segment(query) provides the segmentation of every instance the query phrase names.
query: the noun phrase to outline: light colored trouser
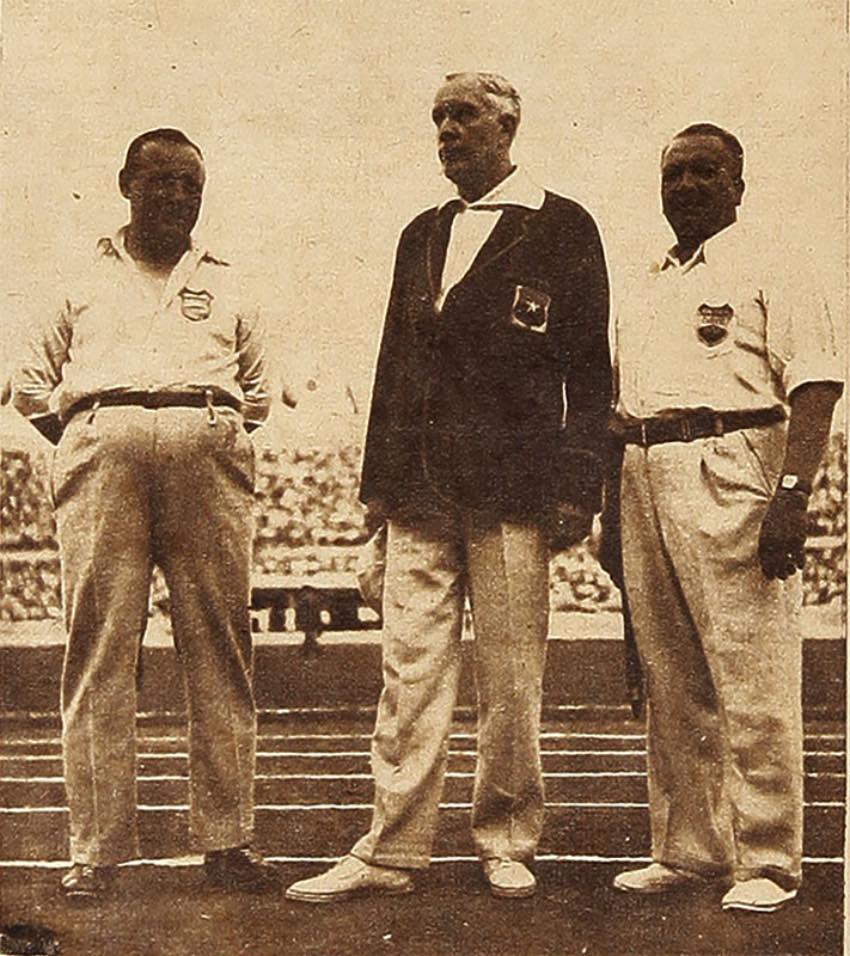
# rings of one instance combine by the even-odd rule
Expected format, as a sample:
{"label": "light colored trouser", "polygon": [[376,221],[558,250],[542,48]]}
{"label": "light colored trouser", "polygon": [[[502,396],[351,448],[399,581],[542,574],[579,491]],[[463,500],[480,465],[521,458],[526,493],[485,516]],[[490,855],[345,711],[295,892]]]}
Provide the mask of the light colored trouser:
{"label": "light colored trouser", "polygon": [[448,743],[460,671],[460,646],[465,592],[469,591],[475,631],[475,663],[478,699],[478,758],[473,801],[472,832],[480,857],[532,860],[542,828],[544,808],[539,743],[542,684],[548,623],[548,550],[545,536],[537,526],[493,521],[467,511],[389,521],[384,598],[383,663],[384,682],[372,744],[372,764],[376,787],[372,827],[351,852],[367,862],[409,868],[425,867],[429,862],[447,761]]}
{"label": "light colored trouser", "polygon": [[245,844],[252,836],[256,721],[252,689],[252,646],[248,606],[252,524],[253,450],[236,411],[215,408],[215,426],[210,426],[206,409],[175,408],[108,407],[76,415],[67,426],[55,454],[52,481],[61,557],[67,644],[61,690],[65,779],[70,815],[72,860],[104,866],[137,855],[136,812],[136,662],[148,607],[152,562],[161,565],[170,591],[175,644],[184,669],[189,713],[190,826],[199,850],[207,850]]}
{"label": "light colored trouser", "polygon": [[684,443],[659,444],[648,449],[627,445],[622,482],[622,511],[625,578],[638,646],[648,680],[648,763],[653,859],[704,874],[732,870],[738,879],[765,874],[790,887],[799,883],[801,870],[803,765],[802,760],[800,574],[784,582],[765,579],[758,562],[757,547],[761,523],[782,465],[786,430],[783,424]]}

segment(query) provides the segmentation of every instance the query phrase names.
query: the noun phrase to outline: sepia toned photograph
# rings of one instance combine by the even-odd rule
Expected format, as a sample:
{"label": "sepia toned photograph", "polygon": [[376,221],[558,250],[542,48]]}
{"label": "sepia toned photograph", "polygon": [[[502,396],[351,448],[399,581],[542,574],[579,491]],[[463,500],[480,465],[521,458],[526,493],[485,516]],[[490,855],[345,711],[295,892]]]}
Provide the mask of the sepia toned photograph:
{"label": "sepia toned photograph", "polygon": [[849,0],[554,0],[367,4],[362,0],[6,0],[0,9],[4,245],[0,334],[0,956],[343,956],[362,953],[407,956],[832,956],[846,952],[846,630]]}

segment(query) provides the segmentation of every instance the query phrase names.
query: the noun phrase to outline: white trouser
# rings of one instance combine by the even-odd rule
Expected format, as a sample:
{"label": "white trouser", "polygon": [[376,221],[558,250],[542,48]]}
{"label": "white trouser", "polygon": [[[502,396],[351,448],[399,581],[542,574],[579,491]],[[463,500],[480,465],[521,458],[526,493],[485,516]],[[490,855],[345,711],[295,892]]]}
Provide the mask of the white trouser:
{"label": "white trouser", "polygon": [[548,549],[545,534],[535,525],[495,521],[471,512],[454,512],[396,518],[389,523],[384,598],[383,662],[384,688],[380,699],[372,747],[372,763],[376,789],[372,827],[351,852],[368,862],[401,867],[424,867],[429,861],[446,767],[449,737],[460,669],[460,647],[465,596],[470,595],[475,634],[475,665],[478,699],[478,755],[472,813],[473,838],[480,857],[526,860],[532,859],[542,830],[544,808],[539,739],[543,673],[548,622]]}
{"label": "white trouser", "polygon": [[638,647],[648,681],[648,763],[653,859],[704,874],[731,870],[738,879],[765,874],[790,887],[799,884],[801,871],[803,771],[801,693],[800,574],[784,581],[765,579],[757,558],[758,532],[784,460],[785,426],[781,424],[692,441],[626,447],[621,490],[625,579]]}

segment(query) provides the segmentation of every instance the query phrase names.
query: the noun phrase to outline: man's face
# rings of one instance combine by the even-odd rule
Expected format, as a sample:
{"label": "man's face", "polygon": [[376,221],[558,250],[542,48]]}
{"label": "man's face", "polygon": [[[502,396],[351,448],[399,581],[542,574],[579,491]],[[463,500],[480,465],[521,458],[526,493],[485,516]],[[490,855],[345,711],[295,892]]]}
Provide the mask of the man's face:
{"label": "man's face", "polygon": [[205,176],[202,160],[196,151],[186,144],[157,141],[151,141],[144,145],[132,171],[122,170],[120,182],[122,194],[129,200],[131,209],[131,222],[145,240],[166,250],[184,248],[199,216]]}
{"label": "man's face", "polygon": [[497,107],[492,104],[475,77],[459,77],[447,82],[437,93],[432,113],[437,132],[438,153],[445,176],[461,188],[468,183],[487,182],[499,173],[508,162],[513,129],[504,123]]}
{"label": "man's face", "polygon": [[744,188],[733,157],[721,139],[712,135],[690,135],[674,139],[663,155],[661,173],[661,188],[663,212],[680,242],[702,242],[734,221]]}

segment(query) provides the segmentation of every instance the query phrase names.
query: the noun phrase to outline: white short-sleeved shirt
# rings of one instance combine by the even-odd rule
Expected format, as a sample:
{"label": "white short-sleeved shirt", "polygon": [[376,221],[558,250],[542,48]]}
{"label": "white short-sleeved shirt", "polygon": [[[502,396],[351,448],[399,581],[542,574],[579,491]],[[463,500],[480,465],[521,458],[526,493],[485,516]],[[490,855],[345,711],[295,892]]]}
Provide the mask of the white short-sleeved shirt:
{"label": "white short-sleeved shirt", "polygon": [[670,255],[625,286],[612,331],[612,352],[617,370],[619,414],[645,418],[673,410],[708,407],[718,411],[755,409],[787,404],[790,393],[803,383],[822,381],[841,382],[843,378],[833,323],[826,303],[816,292],[805,264],[790,258],[778,264],[740,223],[735,223],[705,242],[684,265]]}
{"label": "white short-sleeved shirt", "polygon": [[14,380],[14,404],[27,418],[57,410],[62,416],[81,398],[125,391],[190,392],[211,388],[225,392],[241,403],[246,420],[258,423],[267,418],[270,401],[263,331],[258,309],[246,307],[238,274],[229,264],[193,244],[164,281],[154,281],[125,251],[123,229],[113,238],[101,239],[93,266],[53,317],[36,332],[25,359]]}

